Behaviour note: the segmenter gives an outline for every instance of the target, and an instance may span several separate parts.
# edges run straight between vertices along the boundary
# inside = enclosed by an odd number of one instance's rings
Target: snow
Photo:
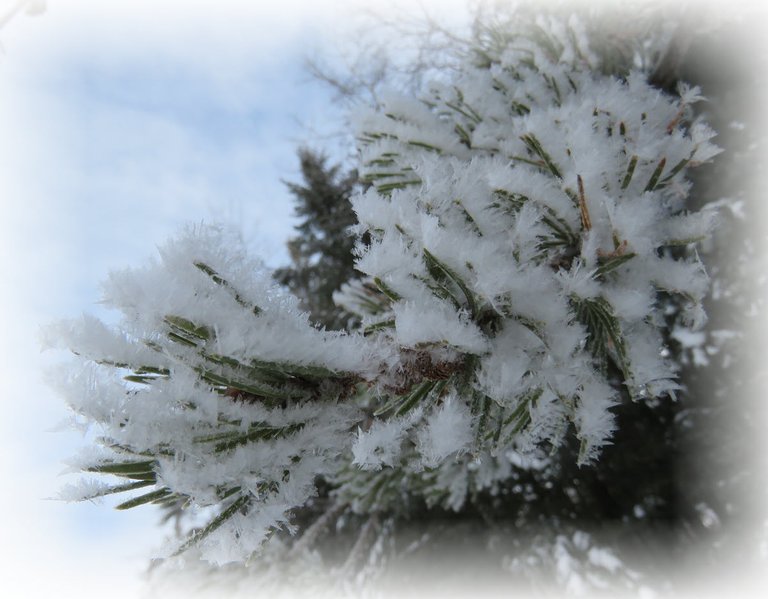
[[[352,446],[353,463],[364,469],[373,470],[378,470],[385,466],[395,466],[400,456],[401,444],[404,439],[408,429],[413,423],[411,418],[400,418],[374,422],[368,431],[358,430],[357,437]]]
[[[417,445],[426,467],[434,468],[438,466],[451,456],[466,451],[469,447],[473,437],[472,433],[471,416],[462,401],[454,396],[449,396],[439,408],[435,410],[427,417],[425,426],[419,431]]]
[[[313,497],[318,476],[339,482],[335,492],[358,509],[380,475],[420,476],[425,497],[458,511],[471,491],[492,489],[516,467],[539,467],[542,444],[558,445],[568,430],[581,442],[580,465],[597,460],[616,427],[612,410],[620,399],[619,386],[608,378],[609,363],[618,366],[633,397],[674,395],[677,366],[666,357],[656,295],[662,289],[687,301],[672,335],[688,348],[699,342],[708,277],[692,243],[715,227],[714,211],[686,212],[687,168],[717,155],[712,131],[703,121],[684,126],[687,105],[700,99],[700,90],[681,86],[679,99],[652,88],[639,70],[622,80],[598,74],[582,33],[568,39],[558,59],[524,36],[500,49],[491,70],[466,63],[447,85],[432,85],[422,98],[385,93],[378,108],[360,108],[354,117],[363,173],[372,186],[353,199],[358,234],[369,233],[371,244],[356,247],[357,268],[386,293],[376,323],[394,324],[363,332],[330,332],[313,327],[296,300],[273,284],[270,272],[223,228],[193,226],[168,242],[146,266],[112,273],[104,285],[104,302],[123,316],[112,329],[89,316],[54,326],[47,335],[74,351],[77,363],[63,376],[63,391],[78,417],[99,427],[115,461],[123,454],[150,456],[159,482],[186,498],[193,511],[213,508],[230,517],[199,545],[205,557],[216,563],[247,560],[275,530],[290,526],[290,514]],[[585,538],[558,541],[555,558],[566,587],[578,594],[587,582],[573,571],[569,545],[586,552]],[[589,554],[592,564],[613,573],[619,566],[615,557],[594,547]],[[555,20],[540,24],[557,36],[565,24]],[[353,305],[355,289],[349,287],[338,298]],[[674,255],[665,248],[673,242],[683,248]]]

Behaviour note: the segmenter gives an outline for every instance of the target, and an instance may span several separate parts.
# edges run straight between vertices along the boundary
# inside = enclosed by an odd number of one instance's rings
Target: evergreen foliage
[[[273,275],[295,294],[290,297],[270,282],[270,276],[218,230],[192,230],[166,246],[151,267],[112,275],[105,299],[125,315],[117,331],[89,318],[61,326],[56,334],[80,359],[66,376],[68,401],[85,422],[101,426],[103,451],[84,457],[82,470],[117,477],[112,486],[89,482],[71,496],[85,498],[142,489],[141,494],[118,505],[121,510],[148,503],[181,505],[213,516],[172,552],[198,547],[214,563],[249,560],[269,540],[300,525],[309,537],[339,514],[374,522],[379,515],[458,514],[513,519],[675,516],[675,486],[667,457],[678,448],[672,435],[680,364],[669,350],[670,334],[702,327],[708,280],[694,245],[714,228],[714,211],[691,209],[688,171],[716,155],[712,130],[693,114],[700,90],[680,83],[674,96],[650,85],[651,72],[606,65],[578,20],[538,19],[504,30],[484,29],[458,71],[417,98],[392,93],[355,116],[362,186],[309,150],[299,153],[304,184],[289,184],[302,220],[290,245],[294,265]]]
[[[275,273],[276,280],[287,287],[300,301],[301,307],[309,313],[312,321],[329,329],[341,329],[349,327],[352,316],[340,310],[333,301],[333,295],[342,285],[355,277],[353,249],[355,241],[349,230],[357,221],[349,200],[357,184],[356,172],[341,173],[339,165],[328,167],[324,156],[304,148],[298,152],[303,183],[287,183],[288,189],[295,198],[295,212],[300,221],[296,227],[297,235],[287,243],[293,265],[278,269]]]

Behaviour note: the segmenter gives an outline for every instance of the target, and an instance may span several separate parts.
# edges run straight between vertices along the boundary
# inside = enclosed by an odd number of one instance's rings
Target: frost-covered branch
[[[100,426],[105,451],[83,462],[83,470],[116,477],[115,487],[85,485],[83,498],[142,488],[142,494],[117,507],[182,502],[189,509],[213,508],[213,517],[176,551],[198,543],[207,558],[219,562],[246,560],[278,529],[292,530],[292,515],[316,496],[321,480],[334,504],[367,516],[401,510],[410,497],[458,511],[477,491],[494,491],[522,461],[558,447],[569,434],[580,441],[579,465],[595,461],[615,430],[612,408],[621,402],[671,396],[677,388],[677,366],[663,346],[670,319],[661,310],[663,297],[676,296],[683,307],[674,326],[701,327],[707,276],[693,246],[713,227],[712,212],[688,212],[686,170],[715,156],[711,129],[692,117],[690,106],[700,99],[699,89],[682,86],[674,98],[649,85],[645,71],[605,76],[579,21],[540,20],[525,34],[499,36],[483,49],[483,62],[468,57],[450,80],[433,84],[420,98],[393,94],[354,115],[363,179],[370,187],[352,199],[360,234],[370,241],[356,248],[356,268],[367,276],[336,295],[347,309],[357,305],[363,327],[347,334],[313,328],[293,298],[272,285],[269,275],[219,230],[194,229],[167,245],[150,267],[113,274],[105,288],[105,300],[124,314],[121,325],[114,330],[89,317],[60,326],[56,336],[78,355],[80,367],[70,370],[64,385],[71,406],[85,421]]]

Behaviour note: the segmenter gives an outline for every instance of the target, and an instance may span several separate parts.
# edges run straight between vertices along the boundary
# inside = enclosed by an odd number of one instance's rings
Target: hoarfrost
[[[166,244],[146,266],[113,273],[104,285],[104,301],[123,315],[113,329],[88,316],[51,327],[46,336],[76,353],[76,364],[62,377],[61,387],[77,416],[101,429],[105,450],[83,462],[85,469],[131,477],[157,486],[147,500],[181,497],[192,510],[216,515],[193,539],[216,564],[249,559],[276,530],[290,530],[291,514],[317,494],[317,480],[333,481],[335,495],[358,511],[375,511],[398,499],[406,481],[416,481],[427,500],[458,511],[471,491],[490,489],[517,467],[540,468],[541,444],[559,445],[570,426],[581,443],[580,465],[596,460],[615,428],[613,412],[622,385],[635,397],[674,395],[677,366],[666,357],[658,291],[680,298],[673,337],[687,345],[706,316],[700,303],[708,290],[708,276],[692,244],[715,227],[715,211],[686,212],[687,168],[716,156],[712,130],[702,121],[689,122],[688,105],[701,99],[698,88],[680,87],[678,99],[653,88],[640,70],[620,79],[601,75],[580,24],[550,19],[538,25],[565,42],[554,54],[526,35],[493,52],[487,69],[468,62],[419,98],[387,93],[378,108],[361,108],[354,117],[363,177],[371,186],[352,200],[360,224],[354,230],[371,241],[356,247],[356,267],[369,278],[335,294],[346,307],[362,306],[363,331],[340,333],[313,328],[295,299],[273,284],[270,273],[221,227],[193,227]],[[561,539],[555,556],[568,587],[578,593],[585,580],[569,573],[568,539]],[[79,496],[115,491],[86,483]],[[594,561],[609,571],[617,565],[596,551]]]

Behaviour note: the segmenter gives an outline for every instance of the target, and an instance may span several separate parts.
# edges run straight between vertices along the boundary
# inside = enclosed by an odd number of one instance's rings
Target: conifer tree
[[[353,315],[344,313],[333,301],[333,293],[339,290],[343,284],[357,277],[354,267],[353,249],[355,240],[349,229],[357,222],[349,200],[356,186],[357,177],[355,172],[341,173],[339,165],[326,167],[326,157],[305,148],[298,151],[303,183],[286,183],[295,200],[295,212],[300,221],[296,228],[297,236],[288,242],[292,265],[278,269],[275,273],[276,280],[287,287],[300,301],[301,307],[309,313],[312,321],[330,329],[346,329]]]
[[[713,212],[689,209],[687,170],[710,160],[719,150],[709,142],[715,133],[691,111],[701,90],[681,84],[673,96],[649,85],[649,72],[608,73],[578,20],[560,21],[553,16],[487,38],[448,80],[435,83],[420,98],[391,94],[354,117],[362,177],[369,187],[352,195],[353,216],[339,207],[354,182],[306,152],[301,155],[306,186],[290,187],[304,203],[303,239],[292,246],[297,269],[276,275],[300,296],[288,296],[271,283],[270,275],[218,230],[195,229],[169,243],[150,267],[115,273],[106,286],[106,300],[125,314],[120,328],[111,329],[91,318],[63,324],[56,335],[78,356],[80,366],[69,371],[64,389],[75,412],[103,429],[102,449],[81,461],[85,471],[117,477],[113,485],[89,481],[71,495],[86,498],[144,489],[118,506],[125,509],[148,503],[178,503],[214,514],[174,552],[196,546],[214,563],[247,560],[322,500],[324,518],[344,512],[374,523],[380,514],[520,508],[531,488],[542,501],[556,479],[569,500],[552,511],[600,509],[621,519],[634,498],[606,496],[599,463],[622,424],[628,427],[678,391],[678,364],[665,348],[671,330],[695,330],[703,324],[707,276],[694,247],[713,227]],[[319,267],[350,264],[330,247],[357,219],[354,267],[368,278],[350,283],[334,295],[339,303],[358,312],[360,331],[328,331],[313,327],[303,310],[311,309],[317,323],[343,328],[328,302],[312,308],[310,296],[335,290],[340,282]],[[636,490],[623,482],[612,488],[631,494]],[[566,482],[594,478],[575,490]],[[625,468],[620,459],[610,476]]]

